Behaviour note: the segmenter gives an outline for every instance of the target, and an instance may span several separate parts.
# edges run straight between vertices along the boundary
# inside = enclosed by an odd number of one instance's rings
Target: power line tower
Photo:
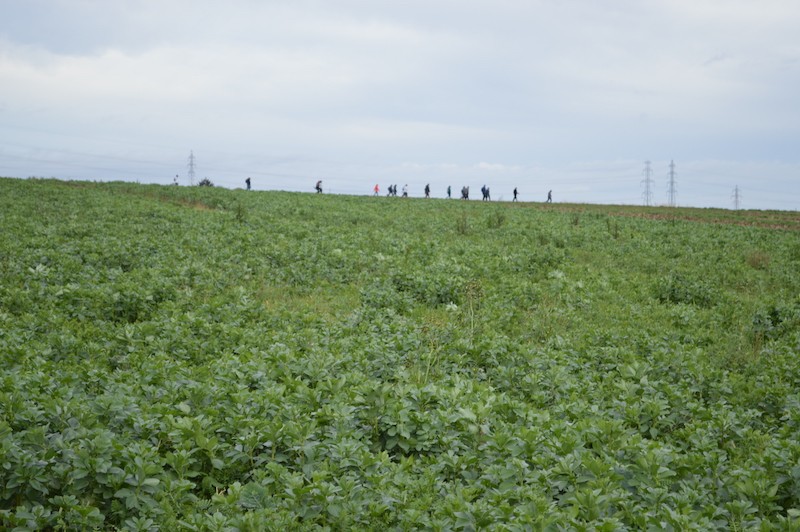
[[[651,161],[645,161],[645,167],[643,172],[644,178],[642,182],[644,186],[643,198],[646,206],[651,206],[652,196],[652,185],[654,182],[652,176]]]
[[[668,204],[671,208],[676,206],[676,196],[677,194],[675,166],[674,160],[672,160],[669,165],[670,171],[669,170],[668,191]]]
[[[195,171],[195,158],[191,149],[190,154],[188,161],[188,175],[190,182],[191,187],[194,185]]]
[[[733,204],[734,202],[734,207],[735,211],[740,209],[741,197],[740,189],[739,188],[737,184],[732,194]]]

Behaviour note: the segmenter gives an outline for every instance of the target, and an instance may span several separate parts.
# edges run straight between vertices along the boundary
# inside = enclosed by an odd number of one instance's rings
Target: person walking
[[[251,190],[251,178],[249,177],[247,177],[245,181],[246,185],[246,188],[248,191]]]
[[[408,196],[408,186],[409,185],[405,184],[402,189],[402,196],[403,198],[407,198]]]
[[[378,196],[379,194],[380,189],[379,184],[375,184],[374,189],[374,196]]]
[[[322,193],[322,180],[318,180],[315,186],[316,193],[318,193],[318,194]]]
[[[447,198],[450,199],[451,199],[451,187],[452,186],[448,185],[447,190]]]
[[[425,194],[425,198],[430,198],[430,185],[428,184],[427,183],[424,190]]]
[[[547,199],[546,203],[552,203],[552,190],[549,190],[548,192]]]
[[[513,200],[511,200],[515,202],[517,201],[518,193],[518,189],[515,187],[513,190]]]

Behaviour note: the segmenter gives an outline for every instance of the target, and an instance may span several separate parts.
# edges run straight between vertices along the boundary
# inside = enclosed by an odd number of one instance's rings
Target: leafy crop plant
[[[792,530],[800,528],[800,361],[797,213],[616,207],[435,201],[129,184],[0,179],[0,530]],[[758,241],[759,256],[741,254]]]

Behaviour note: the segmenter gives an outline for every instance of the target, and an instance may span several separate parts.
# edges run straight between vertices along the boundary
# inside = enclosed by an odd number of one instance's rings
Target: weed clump
[[[769,267],[770,263],[770,258],[769,254],[765,252],[760,250],[750,252],[745,258],[745,262],[754,269],[759,270],[765,270]]]
[[[690,279],[680,274],[670,274],[660,280],[657,284],[655,291],[655,296],[661,303],[684,304],[694,305],[707,308],[713,306],[717,299],[717,291],[705,282],[698,280]]]
[[[492,229],[497,229],[503,226],[506,221],[506,217],[504,213],[499,211],[493,211],[487,218],[487,228]]]
[[[234,214],[235,218],[238,223],[245,223],[247,219],[247,211],[245,207],[240,203],[236,203],[234,209]]]
[[[757,311],[753,317],[750,329],[750,334],[753,342],[759,344],[766,340],[773,340],[781,337],[792,331],[796,331],[800,325],[800,299],[790,304],[780,304],[772,305]]]
[[[456,232],[461,235],[465,235],[469,234],[470,230],[467,214],[463,213],[460,217],[456,219]]]

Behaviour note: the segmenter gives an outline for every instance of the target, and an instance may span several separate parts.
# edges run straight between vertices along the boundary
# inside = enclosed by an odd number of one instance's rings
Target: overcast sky
[[[176,173],[186,185],[190,150],[195,154],[197,180],[208,176],[216,185],[241,188],[249,175],[255,188],[310,191],[318,178],[329,193],[370,194],[374,185],[408,184],[412,195],[421,195],[426,182],[440,198],[448,185],[491,186],[493,199],[509,199],[515,185],[524,201],[543,201],[551,188],[555,201],[643,204],[645,160],[652,161],[652,204],[666,204],[670,161],[674,159],[678,205],[732,207],[735,186],[744,208],[797,210],[800,201],[800,0],[781,0],[373,0],[284,1],[208,0],[0,0],[0,175],[171,183]]]

